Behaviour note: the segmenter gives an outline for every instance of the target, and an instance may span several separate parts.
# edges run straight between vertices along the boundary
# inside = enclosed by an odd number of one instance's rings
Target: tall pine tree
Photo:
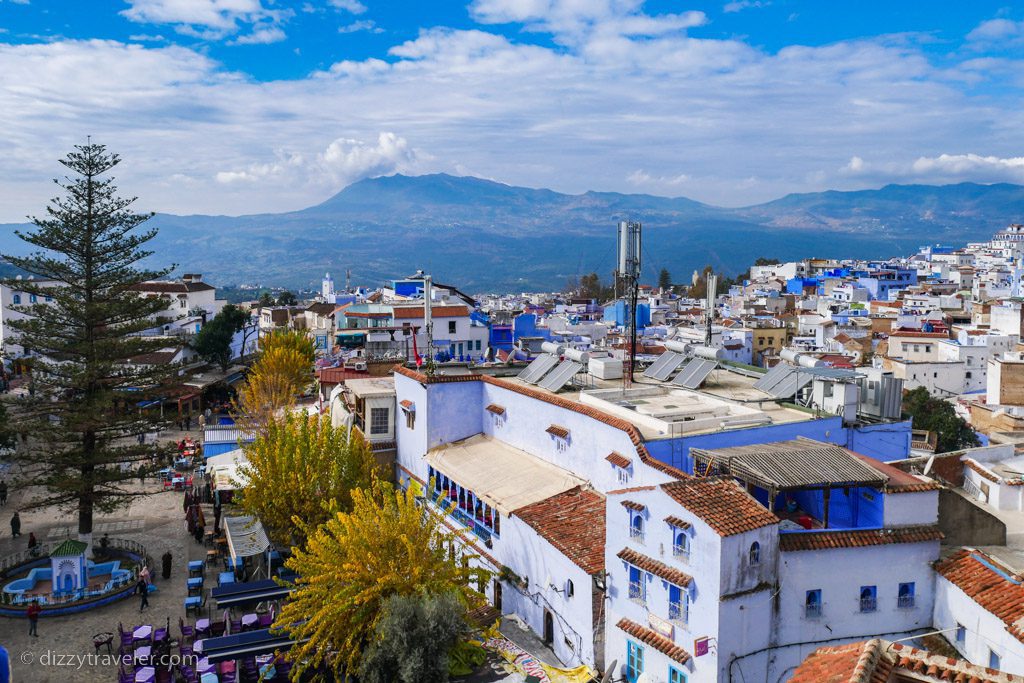
[[[133,288],[141,282],[165,276],[170,270],[151,271],[140,267],[139,262],[153,253],[143,248],[156,234],[156,229],[139,229],[152,215],[132,212],[133,198],[120,198],[109,174],[121,158],[90,142],[71,151],[62,162],[70,174],[57,182],[64,192],[50,201],[45,218],[32,218],[33,228],[16,234],[36,249],[27,256],[4,255],[11,264],[35,276],[9,283],[29,298],[15,309],[26,317],[9,320],[15,343],[30,354],[31,391],[18,412],[18,430],[29,435],[28,443],[16,456],[23,466],[23,484],[34,487],[30,507],[55,506],[78,517],[78,539],[91,545],[94,515],[119,509],[143,493],[127,485],[136,473],[138,463],[153,454],[154,446],[137,442],[135,436],[150,429],[159,416],[147,417],[139,405],[158,394],[167,371],[132,360],[160,349],[166,343],[140,335],[166,307],[165,299],[143,296]]]

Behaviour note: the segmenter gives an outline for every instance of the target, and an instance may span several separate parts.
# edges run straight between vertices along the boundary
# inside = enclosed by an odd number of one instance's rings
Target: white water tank
[[[545,341],[541,345],[541,350],[545,353],[549,353],[557,356],[561,356],[565,349],[564,345],[557,344],[552,342]]]
[[[695,346],[690,349],[690,352],[694,357],[712,360],[717,360],[721,358],[722,350],[716,348],[704,346]]]
[[[563,356],[567,359],[582,363],[587,363],[589,359],[589,355],[586,351],[570,348],[564,349]]]
[[[676,340],[666,340],[663,344],[667,350],[684,354],[688,354],[692,348],[690,344]]]

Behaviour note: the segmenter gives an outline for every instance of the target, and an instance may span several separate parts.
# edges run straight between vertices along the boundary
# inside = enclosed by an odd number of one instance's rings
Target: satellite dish
[[[635,683],[656,683],[652,676],[647,672],[643,672],[636,679]]]

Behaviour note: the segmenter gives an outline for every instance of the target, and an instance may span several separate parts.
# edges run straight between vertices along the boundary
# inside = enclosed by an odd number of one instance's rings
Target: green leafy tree
[[[671,290],[672,286],[672,281],[670,273],[666,268],[662,268],[659,273],[658,284],[659,289],[666,292]]]
[[[919,387],[906,393],[903,402],[903,412],[912,419],[913,428],[935,432],[937,439],[936,451],[941,453],[979,446],[980,442],[976,433],[965,420],[956,414],[954,406],[947,401],[934,397],[923,387]]]
[[[468,637],[470,631],[466,619],[466,604],[455,594],[450,592],[437,595],[421,594],[393,595],[384,601],[382,613],[362,658],[359,671],[362,683],[447,683],[453,662],[449,659],[451,651]]]
[[[591,299],[597,299],[601,298],[602,292],[602,287],[598,273],[590,273],[579,278],[579,293],[582,298]]]
[[[297,304],[297,297],[291,292],[286,290],[281,292],[278,296],[276,302],[278,306],[293,306]]]
[[[236,334],[246,328],[249,322],[249,314],[233,304],[227,304],[215,317],[204,325],[192,340],[191,345],[204,360],[219,365],[224,372],[228,369],[231,359],[231,344]],[[243,338],[243,349],[245,340]]]
[[[271,293],[267,291],[262,291],[257,301],[257,307],[261,309],[261,308],[270,307],[275,305],[275,299]]]
[[[4,256],[12,264],[36,277],[9,283],[29,298],[29,303],[14,308],[26,316],[8,321],[15,344],[31,352],[31,393],[18,409],[16,429],[31,436],[25,448],[16,451],[24,472],[22,484],[34,485],[30,507],[58,506],[64,511],[77,512],[79,540],[91,545],[94,514],[124,507],[142,493],[127,484],[135,477],[136,463],[153,455],[153,446],[138,444],[132,436],[152,426],[135,404],[154,395],[169,371],[157,365],[131,362],[137,357],[160,350],[165,342],[140,335],[166,307],[166,299],[143,296],[136,287],[140,282],[165,276],[169,271],[140,269],[139,262],[153,254],[144,247],[157,233],[140,227],[151,215],[132,212],[133,198],[120,198],[109,174],[121,159],[98,144],[79,145],[61,161],[70,174],[56,183],[65,191],[50,202],[45,218],[32,218],[33,227],[16,234],[36,250],[26,256]]]

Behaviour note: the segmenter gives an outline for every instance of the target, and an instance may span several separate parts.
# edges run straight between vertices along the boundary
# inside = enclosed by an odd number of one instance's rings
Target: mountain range
[[[986,239],[1009,223],[1024,220],[1024,186],[1006,184],[890,185],[874,190],[792,194],[768,203],[739,208],[720,208],[689,199],[592,191],[577,195],[507,185],[478,178],[437,174],[418,176],[395,175],[357,181],[319,205],[295,212],[230,217],[158,214],[150,223],[160,231],[154,242],[154,264],[178,263],[179,272],[202,272],[210,283],[297,287],[316,286],[325,271],[338,276],[350,268],[354,283],[372,285],[422,269],[467,291],[530,291],[560,289],[568,279],[595,271],[607,280],[614,266],[616,221],[627,217],[644,223],[644,279],[653,283],[662,267],[668,269],[676,282],[688,282],[692,271],[708,264],[731,275],[743,271],[759,256],[789,259],[808,257],[877,258],[910,254],[923,244],[962,244]],[[0,253],[21,253],[26,249],[12,232],[23,225],[0,225]]]

